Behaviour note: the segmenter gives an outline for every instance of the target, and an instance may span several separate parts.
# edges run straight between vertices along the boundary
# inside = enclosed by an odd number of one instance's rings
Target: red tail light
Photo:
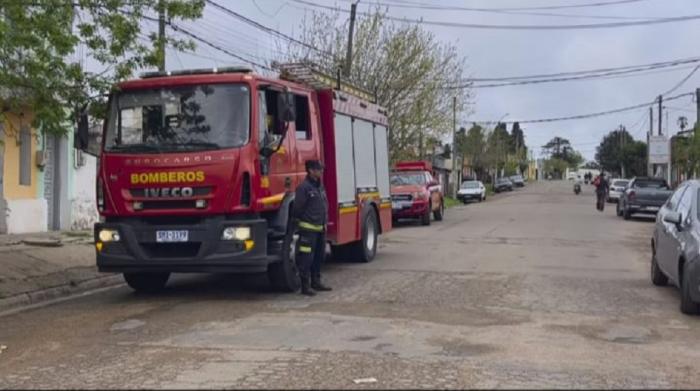
[[[628,193],[628,197],[630,200],[634,200],[636,196],[636,195],[635,191],[631,190]]]

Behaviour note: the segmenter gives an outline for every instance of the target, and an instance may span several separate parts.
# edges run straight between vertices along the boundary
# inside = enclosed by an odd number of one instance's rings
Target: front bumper
[[[96,224],[94,228],[95,242],[99,242],[99,231],[105,228],[119,230],[120,241],[103,243],[101,251],[97,250],[97,267],[100,272],[216,272],[264,272],[268,264],[278,259],[268,256],[267,229],[266,221],[261,219],[249,220],[229,220],[222,217],[209,217],[187,224],[152,224],[139,219],[126,219],[122,221]],[[246,226],[251,228],[251,238],[254,243],[252,248],[246,251],[244,241],[225,241],[221,239],[223,229],[230,226]],[[179,243],[157,243],[156,238],[156,230],[188,231],[188,241]]]
[[[458,193],[457,196],[458,200],[462,201],[477,200],[481,199],[482,197],[481,193],[461,193],[463,194]]]
[[[399,207],[392,202],[392,218],[417,218],[423,216],[427,211],[429,207],[429,202],[426,200],[412,200],[409,205],[408,201],[404,203],[399,203]]]

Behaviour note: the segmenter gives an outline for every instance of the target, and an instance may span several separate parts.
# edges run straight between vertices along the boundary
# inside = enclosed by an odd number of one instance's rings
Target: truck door
[[[320,141],[319,114],[316,106],[310,98],[309,93],[294,93],[295,116],[294,129],[293,135],[296,143],[296,162],[298,169],[298,173],[295,185],[304,179],[305,175],[305,161],[310,160],[319,159],[321,154],[320,151]]]
[[[268,88],[263,90],[258,90],[258,98],[259,116],[258,121],[260,140],[282,137],[284,137],[283,143],[279,150],[270,157],[269,170],[268,176],[270,184],[269,188],[272,195],[283,193],[287,191],[294,191],[296,186],[295,177],[298,170],[295,149],[294,124],[290,123],[285,136],[284,131],[284,125],[279,117],[280,110],[278,110],[280,91]]]

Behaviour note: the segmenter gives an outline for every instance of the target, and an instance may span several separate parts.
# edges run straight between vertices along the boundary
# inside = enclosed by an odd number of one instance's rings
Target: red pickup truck
[[[441,221],[444,214],[444,198],[441,186],[431,173],[433,168],[430,163],[421,161],[397,163],[391,174],[392,219],[395,221],[406,218],[419,219],[423,225],[430,225],[432,215],[436,221]]]

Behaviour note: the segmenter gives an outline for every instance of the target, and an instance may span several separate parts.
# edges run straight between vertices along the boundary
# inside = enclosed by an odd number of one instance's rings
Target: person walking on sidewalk
[[[328,291],[333,290],[321,282],[321,265],[325,256],[326,240],[326,227],[328,216],[328,203],[325,189],[322,183],[323,164],[317,160],[308,160],[306,164],[307,177],[296,189],[293,211],[293,215],[297,225],[299,237],[296,248],[297,264],[301,281],[301,294],[314,297],[316,291]]]
[[[606,178],[604,172],[600,172],[602,173],[592,181],[596,188],[596,192],[597,202],[596,207],[601,213],[604,209],[606,199],[608,194],[609,188],[609,183]]]

